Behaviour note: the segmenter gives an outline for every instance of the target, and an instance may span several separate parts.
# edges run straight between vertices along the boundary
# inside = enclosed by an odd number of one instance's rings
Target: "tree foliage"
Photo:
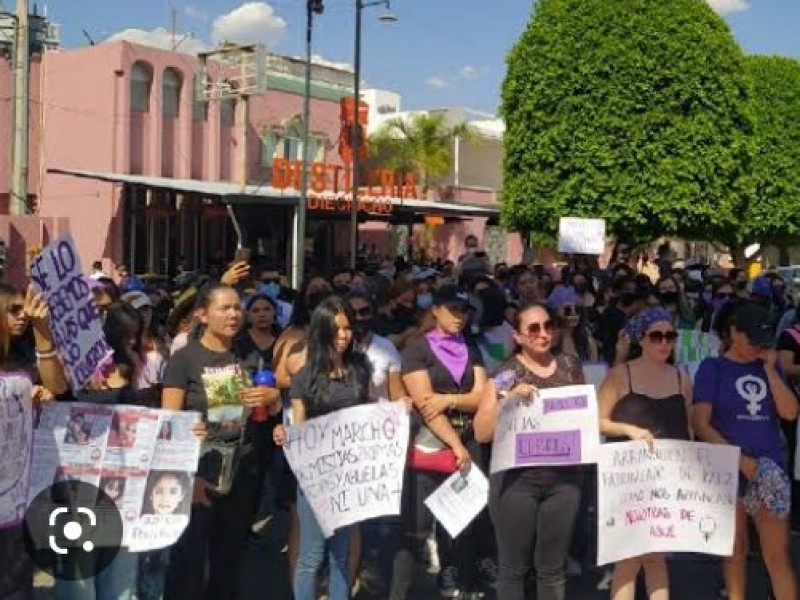
[[[751,87],[751,102],[754,118],[755,153],[752,164],[754,184],[754,199],[741,223],[738,239],[721,238],[732,243],[774,243],[779,245],[800,233],[800,135],[800,62],[790,58],[774,56],[747,56],[745,64]]]
[[[701,0],[539,0],[526,30],[508,56],[508,73],[504,83],[502,111],[506,121],[503,210],[506,226],[553,240],[560,216],[605,217],[611,233],[628,242],[643,243],[665,234],[695,239],[714,239],[735,225],[750,199],[751,121],[743,56],[724,21]]]
[[[445,113],[416,113],[406,119],[400,118],[392,119],[385,124],[369,138],[369,147],[370,157],[374,164],[395,170],[415,173],[424,192],[438,179],[450,174],[453,169],[455,137],[469,141],[474,138],[474,132],[465,122],[453,125],[448,124]]]

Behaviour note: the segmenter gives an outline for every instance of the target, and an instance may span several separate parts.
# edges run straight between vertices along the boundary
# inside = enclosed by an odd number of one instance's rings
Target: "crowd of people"
[[[473,238],[459,261],[422,266],[398,260],[309,275],[297,291],[289,288],[281,268],[236,262],[217,278],[185,271],[174,282],[150,287],[123,268],[109,278],[98,265],[87,277],[114,357],[83,390],[70,390],[48,328],[47,309],[40,295],[0,284],[0,369],[5,372],[27,371],[36,385],[32,402],[75,401],[207,412],[210,398],[226,380],[252,380],[265,371],[274,373],[274,384],[238,386],[236,394],[250,415],[241,429],[220,431],[202,423],[195,428],[204,446],[194,485],[190,523],[177,544],[164,550],[137,554],[122,550],[102,575],[79,582],[55,580],[55,600],[237,600],[244,550],[254,547],[286,573],[296,600],[347,600],[364,587],[378,598],[409,599],[418,569],[437,570],[441,598],[478,598],[492,592],[500,600],[564,600],[568,574],[584,569],[594,573],[596,484],[590,467],[529,467],[492,474],[488,508],[454,540],[437,524],[423,501],[453,472],[477,467],[487,473],[497,418],[503,402],[530,401],[540,389],[585,383],[583,365],[604,361],[610,369],[598,392],[601,433],[606,441],[672,439],[736,445],[742,450],[734,555],[723,560],[721,594],[732,600],[745,600],[748,536],[756,535],[776,600],[798,600],[790,553],[790,529],[800,527],[800,502],[792,504],[800,366],[800,312],[794,310],[790,286],[774,272],[749,280],[745,273],[660,260],[638,271],[626,261],[601,270],[594,261],[579,256],[561,267],[490,265]],[[402,402],[411,412],[412,428],[399,517],[384,517],[339,529],[327,540],[282,454],[288,426],[367,402]],[[642,555],[595,574],[609,583],[612,600],[633,600],[641,571],[651,600],[669,598],[667,556]],[[23,549],[21,527],[0,529],[0,600],[32,598],[32,566]],[[674,366],[674,348],[680,330],[697,330],[718,335],[721,351],[691,374]]]

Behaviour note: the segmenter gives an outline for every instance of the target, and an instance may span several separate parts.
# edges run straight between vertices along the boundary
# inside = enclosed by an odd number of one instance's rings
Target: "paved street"
[[[672,598],[679,600],[715,600],[721,578],[718,562],[699,556],[683,556],[673,560],[671,564]],[[289,600],[287,582],[281,573],[271,572],[274,563],[255,553],[249,553],[246,559],[244,571],[244,591],[241,600]],[[601,574],[592,572],[579,579],[571,579],[567,600],[603,600],[608,598],[608,592],[597,591],[596,586]],[[763,600],[767,599],[766,574],[759,560],[752,559],[750,565],[750,582],[748,599]],[[411,600],[438,599],[433,575],[420,576]],[[36,600],[52,600],[51,587],[53,581],[41,574],[37,579],[37,591]],[[795,568],[800,567],[800,543],[796,540],[794,546]],[[376,596],[360,594],[358,600],[384,600]],[[645,598],[643,590],[638,597]]]

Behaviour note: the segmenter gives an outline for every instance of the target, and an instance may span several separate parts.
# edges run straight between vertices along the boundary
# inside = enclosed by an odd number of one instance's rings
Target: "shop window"
[[[131,85],[130,89],[131,97],[131,110],[138,112],[148,112],[150,104],[150,97],[152,82],[152,68],[145,62],[138,61],[133,64],[131,71]]]
[[[236,99],[225,99],[220,102],[220,117],[221,125],[225,127],[232,127],[235,123]]]
[[[180,107],[181,83],[181,74],[174,68],[168,68],[164,70],[162,86],[162,113],[164,117],[171,118],[175,118],[179,117]]]

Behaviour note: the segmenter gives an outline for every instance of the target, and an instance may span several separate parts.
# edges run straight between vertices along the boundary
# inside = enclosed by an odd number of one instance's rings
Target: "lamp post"
[[[292,284],[295,289],[300,289],[304,276],[305,256],[306,219],[308,192],[309,168],[310,115],[312,66],[312,46],[313,20],[314,14],[322,14],[324,10],[324,0],[307,0],[305,87],[303,101],[302,128],[302,166],[299,203],[295,210],[294,229],[294,242],[292,250]]]
[[[362,17],[362,12],[364,8],[381,5],[385,7],[384,12],[380,15],[379,20],[385,23],[397,22],[397,17],[391,10],[391,0],[373,0],[369,1],[355,0],[356,4],[355,19],[355,46],[354,69],[354,100],[355,122],[351,135],[351,146],[353,154],[351,181],[350,246],[350,268],[356,269],[358,245],[358,223],[359,171],[359,155],[362,137],[361,126],[359,121],[360,109],[361,43]]]

